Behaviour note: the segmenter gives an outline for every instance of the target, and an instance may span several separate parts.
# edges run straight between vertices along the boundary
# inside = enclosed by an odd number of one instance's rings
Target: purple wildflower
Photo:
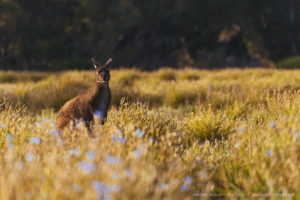
[[[271,129],[272,128],[275,128],[276,124],[273,120],[270,124]]]
[[[110,192],[110,191],[109,187],[105,184],[99,181],[93,181],[92,185],[94,189],[99,196],[102,196],[107,193]]]
[[[85,153],[85,157],[86,156],[88,160],[94,160],[95,156],[95,152],[91,151],[89,151]]]
[[[184,179],[184,183],[187,184],[191,184],[193,182],[193,178],[190,176],[186,176]]]
[[[26,161],[31,162],[34,160],[34,155],[31,153],[26,153],[25,158]]]
[[[112,156],[106,156],[106,163],[110,165],[114,165],[120,162],[120,159],[116,157]]]
[[[150,141],[149,142],[152,144],[153,144],[155,140],[152,138],[148,140]]]
[[[94,171],[95,169],[95,167],[93,163],[90,163],[82,161],[78,163],[77,166],[77,167],[85,172],[90,173]]]
[[[139,129],[135,130],[134,134],[135,136],[140,138],[140,136],[141,138],[144,134],[143,130]]]
[[[12,150],[14,147],[14,145],[10,143],[9,143],[7,147],[8,149]]]
[[[13,136],[10,134],[9,133],[6,137],[7,142],[8,141],[12,141],[13,140]]]
[[[104,112],[100,111],[101,110],[96,110],[94,113],[94,117],[101,119],[103,119],[105,116]]]
[[[272,150],[271,149],[267,151],[267,156],[271,156],[272,154]]]
[[[167,190],[169,186],[167,185],[169,184],[164,183],[162,184],[158,184],[157,187],[158,191],[163,191]]]
[[[41,144],[41,140],[42,142],[41,138],[37,137],[33,137],[31,138],[30,139],[30,143],[33,144]]]
[[[118,135],[112,135],[112,138],[113,142],[117,143],[121,143],[122,144],[126,143],[127,139],[126,141],[126,138]]]
[[[244,130],[245,129],[241,126],[239,129],[239,131],[241,134]]]
[[[72,155],[76,157],[80,156],[81,154],[80,150],[78,149],[70,149],[68,152]]]
[[[185,184],[181,186],[180,189],[182,192],[187,192],[188,191],[190,186],[189,185],[185,185]]]

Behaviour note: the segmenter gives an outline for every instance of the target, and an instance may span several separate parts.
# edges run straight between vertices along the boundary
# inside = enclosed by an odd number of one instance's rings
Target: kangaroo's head
[[[110,68],[112,60],[111,58],[108,59],[106,63],[107,64],[102,65],[98,62],[92,58],[92,61],[94,65],[95,69],[96,82],[99,83],[108,83],[110,79]]]

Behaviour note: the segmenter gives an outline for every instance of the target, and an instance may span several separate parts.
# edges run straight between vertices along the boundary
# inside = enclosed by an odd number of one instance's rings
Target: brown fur
[[[60,132],[72,122],[74,123],[79,120],[82,119],[90,134],[91,132],[91,128],[90,126],[94,119],[94,114],[96,110],[99,113],[100,110],[102,116],[100,118],[102,124],[104,124],[111,99],[111,95],[109,85],[109,81],[110,77],[109,68],[112,60],[110,58],[105,65],[96,65],[94,59],[93,62],[96,69],[95,76],[96,74],[96,83],[92,89],[88,92],[84,94],[78,96],[66,102],[64,106],[62,106],[57,115],[56,120],[56,127]]]

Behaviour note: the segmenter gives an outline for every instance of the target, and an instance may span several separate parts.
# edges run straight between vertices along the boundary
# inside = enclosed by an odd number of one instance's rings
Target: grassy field
[[[61,135],[55,130],[54,121],[57,110],[69,99],[88,90],[94,83],[93,71],[68,71],[59,73],[23,72],[0,72],[0,199],[36,199],[40,200],[55,199],[179,199],[300,199],[300,70],[237,69],[217,70],[211,71],[188,69],[182,70],[162,69],[154,72],[143,72],[125,69],[112,71],[110,85],[113,97],[112,105],[105,125],[96,124],[94,128],[95,138],[90,138],[80,123],[73,131],[71,127],[65,134]]]

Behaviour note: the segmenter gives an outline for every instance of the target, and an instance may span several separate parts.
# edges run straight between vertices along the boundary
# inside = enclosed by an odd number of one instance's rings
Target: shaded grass
[[[48,76],[46,73],[36,72],[27,72],[9,71],[0,71],[0,83],[8,83],[25,82],[35,82],[40,81],[44,79]]]

